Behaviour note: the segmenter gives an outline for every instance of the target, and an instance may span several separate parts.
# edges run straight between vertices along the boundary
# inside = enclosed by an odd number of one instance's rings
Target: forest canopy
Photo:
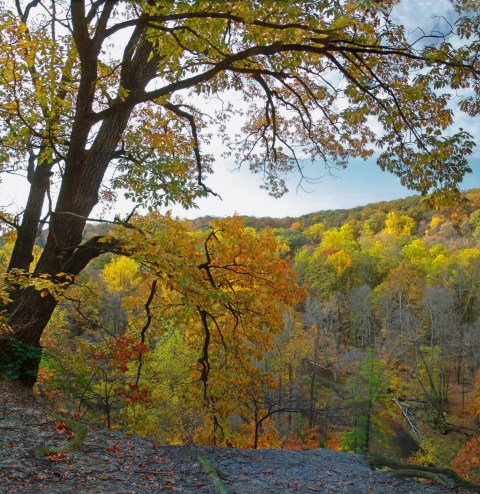
[[[371,454],[379,454],[424,465],[455,466],[456,471],[478,482],[479,463],[470,452],[478,447],[480,356],[480,190],[467,191],[468,203],[433,211],[426,208],[419,196],[346,210],[315,213],[298,218],[257,218],[182,222],[154,215],[141,221],[142,230],[124,230],[123,245],[144,245],[133,257],[106,255],[89,264],[55,312],[42,339],[44,350],[37,388],[57,406],[113,428],[119,427],[173,444],[193,442],[221,446],[305,449],[322,446]],[[90,225],[90,236],[100,233]]]

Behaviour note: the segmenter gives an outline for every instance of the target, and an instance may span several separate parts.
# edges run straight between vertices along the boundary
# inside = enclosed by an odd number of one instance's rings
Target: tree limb
[[[460,486],[468,489],[477,490],[480,486],[472,483],[464,479],[451,469],[447,469],[410,464],[400,463],[385,457],[374,455],[367,455],[366,459],[372,467],[388,467],[395,473],[403,476],[423,478],[429,479],[448,487]]]

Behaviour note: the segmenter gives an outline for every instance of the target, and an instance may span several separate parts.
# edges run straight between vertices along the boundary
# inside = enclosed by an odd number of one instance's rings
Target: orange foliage
[[[343,448],[341,448],[341,444],[344,438],[343,437],[343,433],[332,433],[328,438],[326,442],[327,448],[335,451],[339,451]]]
[[[302,450],[303,448],[303,444],[300,438],[293,436],[288,436],[286,440],[283,444],[282,447],[283,449],[292,450]]]
[[[301,222],[297,221],[296,221],[292,223],[290,227],[291,230],[296,231],[300,229],[303,226]]]
[[[320,444],[319,435],[319,430],[317,426],[307,428],[301,432],[298,436],[292,435],[288,436],[284,441],[282,445],[282,449],[297,450],[306,450],[318,448]]]
[[[480,436],[466,443],[466,444],[459,452],[456,457],[452,462],[453,469],[459,474],[474,483],[480,483]]]
[[[215,444],[222,446],[227,446],[242,449],[253,449],[255,432],[255,424],[252,420],[251,422],[242,424],[236,428],[236,431],[228,433],[224,430],[223,438],[220,440],[216,440]],[[257,448],[264,449],[272,449],[281,447],[281,441],[279,433],[272,418],[267,418],[260,424]],[[212,437],[208,437],[207,427],[197,435],[196,439],[203,444],[214,444]]]
[[[335,254],[341,250],[337,248],[332,248],[327,250],[326,250],[321,253],[321,256],[326,257],[330,256],[331,255]]]

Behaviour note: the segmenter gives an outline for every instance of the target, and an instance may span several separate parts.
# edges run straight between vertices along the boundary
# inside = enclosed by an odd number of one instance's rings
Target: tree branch
[[[15,0],[16,7],[19,14],[21,18],[21,21],[26,24],[31,9],[36,7],[40,2],[42,0],[33,0],[28,3],[23,12],[22,11],[21,7],[20,2],[19,0]]]
[[[207,316],[207,312],[203,310],[197,305],[196,307],[201,317],[202,325],[204,329],[204,341],[202,349],[202,353],[201,357],[196,361],[201,364],[202,368],[200,379],[203,382],[204,390],[203,396],[205,401],[207,401],[207,385],[208,377],[210,369],[209,354],[210,332],[208,325]]]
[[[157,280],[155,279],[152,283],[147,301],[144,305],[145,312],[147,318],[145,324],[142,329],[140,335],[141,336],[140,341],[142,345],[146,345],[145,344],[146,333],[150,326],[152,321],[152,316],[150,306],[153,300],[157,287]],[[135,386],[138,387],[141,375],[143,364],[143,352],[140,348],[138,358],[138,364],[135,382]]]
[[[166,103],[162,105],[162,106],[173,113],[180,117],[185,119],[189,122],[194,143],[194,151],[195,159],[197,167],[197,171],[198,177],[197,182],[206,192],[215,196],[220,197],[218,194],[213,191],[203,183],[202,178],[202,160],[200,152],[198,136],[196,123],[193,115],[181,109],[180,106],[170,103]]]
[[[75,275],[79,274],[88,264],[89,262],[103,253],[108,252],[117,253],[117,254],[121,253],[121,243],[115,239],[108,238],[108,242],[104,236],[94,236],[85,243],[70,249],[66,248],[64,251],[72,250],[73,248],[74,251],[61,266],[64,273]]]
[[[184,89],[188,89],[210,80],[223,71],[228,70],[235,72],[235,63],[241,61],[245,60],[253,56],[272,55],[284,52],[309,52],[322,55],[327,53],[326,47],[317,47],[309,45],[295,44],[284,44],[277,42],[270,45],[255,46],[230,55],[218,62],[210,69],[200,74],[171,83],[152,91],[139,93],[135,98],[128,98],[124,101],[119,102],[107,109],[89,115],[91,122],[98,122],[127,108],[131,108],[140,103],[154,100],[167,96]],[[245,73],[245,67],[241,67],[241,73]]]

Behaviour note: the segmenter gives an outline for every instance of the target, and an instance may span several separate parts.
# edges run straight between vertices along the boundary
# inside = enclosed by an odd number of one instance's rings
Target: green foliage
[[[386,393],[389,386],[389,378],[385,363],[375,357],[373,353],[372,348],[368,348],[363,359],[358,363],[358,367],[355,373],[349,380],[349,386],[351,395],[350,402],[353,411],[352,424],[352,430],[346,433],[340,447],[358,453],[367,454],[370,450],[373,436],[378,433],[378,429],[384,419],[378,411],[382,401],[386,399]]]
[[[0,377],[7,380],[15,380],[20,378],[21,374],[20,374],[24,363],[30,361],[40,361],[41,350],[38,346],[26,343],[16,338],[9,338],[9,345],[2,347],[0,354]],[[33,368],[29,371],[27,371],[32,379],[36,376],[37,368]]]
[[[73,304],[63,300],[42,343],[47,348],[42,361],[39,389],[67,410],[80,410],[89,419],[174,444],[197,442],[253,447],[256,426],[260,446],[303,448],[329,440],[329,434],[343,434],[342,447],[353,451],[388,452],[399,459],[413,451],[412,443],[404,438],[406,424],[391,397],[415,397],[421,404],[417,425],[432,431],[414,461],[435,463],[454,456],[461,444],[446,433],[446,421],[456,420],[454,410],[448,409],[455,373],[468,379],[476,361],[479,310],[478,251],[473,230],[463,227],[480,205],[473,191],[470,204],[432,212],[419,206],[418,198],[392,202],[392,215],[384,203],[341,213],[349,222],[329,228],[290,218],[273,231],[241,227],[239,218],[216,224],[213,230],[198,231],[193,223],[182,223],[153,215],[141,220],[124,235],[124,245],[137,260],[118,256],[91,264],[68,293]],[[281,311],[271,306],[271,289],[285,290],[284,282],[292,279],[281,262],[292,254],[292,263],[312,298],[297,307],[300,313],[289,312],[280,326]],[[208,396],[205,402],[202,367],[198,361],[204,341],[197,306],[209,311],[210,330]],[[267,321],[254,314],[238,326],[222,312],[229,304],[245,313],[248,307],[272,311]],[[146,317],[145,304],[154,278],[158,286],[151,306],[153,318],[145,340],[145,352],[135,350]],[[365,234],[363,226],[380,214],[383,225]],[[302,238],[302,246],[291,243],[291,253],[276,242]],[[243,277],[255,266],[259,269],[250,286]],[[453,235],[442,227],[453,221],[460,226]],[[205,268],[207,251],[215,288]],[[267,280],[270,287],[264,294],[258,285]],[[136,384],[140,353],[142,362],[140,381]],[[454,367],[459,358],[467,359],[461,368]],[[338,410],[338,418],[322,410]],[[411,228],[414,210],[418,228]],[[467,413],[471,394],[466,387]],[[456,324],[463,317],[464,327]]]

